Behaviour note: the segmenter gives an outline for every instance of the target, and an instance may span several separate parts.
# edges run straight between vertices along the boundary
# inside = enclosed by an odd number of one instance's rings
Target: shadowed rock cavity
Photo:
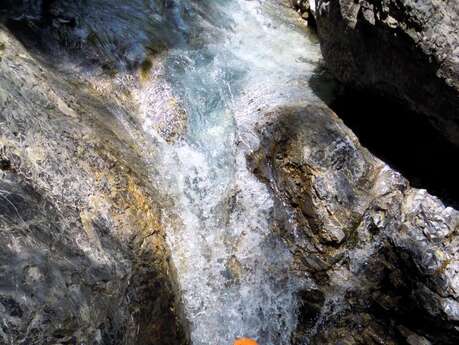
[[[327,66],[338,80],[353,87],[380,93],[399,101],[418,113],[426,115],[443,136],[455,145],[459,145],[459,71],[458,48],[459,40],[458,31],[459,3],[454,0],[439,1],[431,0],[364,0],[360,1],[344,0],[316,0],[316,14],[317,30],[323,55]]]
[[[424,188],[447,204],[457,208],[459,201],[459,192],[456,181],[459,170],[451,161],[452,157],[458,157],[459,149],[438,132],[428,119],[424,115],[412,111],[403,104],[377,92],[364,91],[343,85],[338,81],[324,68],[320,67],[309,83],[311,87],[322,100],[331,108],[358,137],[362,145],[409,180],[412,186],[419,188]]]
[[[327,108],[311,106],[277,109],[267,114],[258,127],[262,140],[260,149],[250,159],[255,173],[268,183],[278,200],[277,215],[280,231],[295,253],[297,269],[305,272],[314,282],[312,288],[301,294],[303,303],[295,343],[302,344],[307,338],[313,344],[454,344],[458,342],[459,288],[457,277],[459,259],[456,249],[459,243],[459,213],[423,190],[412,188],[402,176],[377,159],[361,146],[354,134]]]
[[[315,29],[316,27],[315,19],[314,15],[315,9],[315,4],[314,0],[289,0],[290,4],[290,6],[294,9],[300,14],[302,19],[304,19],[309,27]]]

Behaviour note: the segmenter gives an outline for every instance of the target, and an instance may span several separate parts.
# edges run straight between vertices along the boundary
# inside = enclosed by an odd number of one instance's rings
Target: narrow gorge
[[[459,343],[459,225],[457,177],[459,106],[459,5],[453,0],[310,0],[0,0],[0,20],[0,345],[233,345],[238,338],[252,338],[260,345],[338,344],[343,345],[450,345]]]

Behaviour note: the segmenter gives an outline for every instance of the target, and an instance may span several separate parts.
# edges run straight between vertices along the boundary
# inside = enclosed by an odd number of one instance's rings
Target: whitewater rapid
[[[145,85],[139,97],[143,105],[144,129],[153,136],[159,136],[153,125],[159,113],[169,114],[178,108],[186,115],[186,129],[181,139],[171,142],[164,141],[162,160],[154,162],[163,179],[164,187],[175,201],[173,211],[164,210],[163,219],[167,232],[167,238],[177,275],[185,316],[190,326],[191,340],[194,345],[227,345],[240,336],[254,337],[263,345],[288,345],[296,328],[298,307],[297,295],[306,283],[306,278],[292,269],[293,258],[287,246],[274,229],[273,215],[274,201],[267,186],[258,180],[248,168],[246,156],[259,145],[254,126],[261,114],[280,105],[317,102],[308,84],[320,60],[319,47],[292,10],[287,7],[287,1],[211,0],[203,1],[175,2],[173,11],[174,19],[181,31],[181,39],[166,52],[150,73],[150,84]]]

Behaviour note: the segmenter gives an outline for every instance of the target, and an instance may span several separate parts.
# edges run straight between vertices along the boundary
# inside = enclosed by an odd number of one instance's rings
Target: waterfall
[[[191,339],[194,345],[227,345],[240,336],[254,337],[263,345],[288,345],[297,323],[297,294],[306,283],[306,278],[292,269],[292,253],[274,229],[273,216],[274,200],[267,187],[250,172],[247,166],[246,155],[257,148],[258,140],[254,126],[262,112],[276,106],[301,103],[305,104],[317,101],[309,90],[308,81],[318,63],[320,55],[317,42],[308,37],[294,13],[282,1],[212,0],[175,2],[171,11],[181,31],[181,38],[154,64],[149,81],[139,92],[144,122],[144,130],[154,136],[158,136],[157,130],[152,129],[158,116],[179,110],[186,114],[186,131],[179,140],[163,143],[163,157],[160,161],[152,162],[161,173],[165,188],[175,201],[173,212],[164,211],[163,220],[167,228],[167,238],[181,291],[185,315],[190,325]]]

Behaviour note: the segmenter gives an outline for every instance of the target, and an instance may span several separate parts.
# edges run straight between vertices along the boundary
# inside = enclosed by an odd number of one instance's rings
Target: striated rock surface
[[[459,338],[457,314],[459,310],[458,249],[459,213],[424,191],[411,188],[405,179],[373,156],[359,144],[358,140],[331,111],[322,106],[280,108],[266,114],[266,118],[260,121],[259,130],[263,139],[260,150],[252,155],[252,165],[255,172],[270,185],[278,200],[277,215],[279,229],[290,244],[297,260],[297,268],[311,277],[313,285],[302,294],[303,304],[296,342],[301,345],[308,338],[312,344],[456,344]]]
[[[316,17],[318,33],[326,65],[339,80],[351,86],[379,93],[396,99],[410,106],[413,110],[428,116],[433,124],[455,145],[459,145],[459,16],[459,3],[454,0],[439,1],[435,0],[416,1],[412,0],[363,0],[359,1],[343,0],[316,0]]]
[[[38,55],[32,55],[3,27],[0,31],[0,294],[0,344],[10,345],[77,344],[105,345],[124,344],[186,344],[185,332],[178,321],[176,293],[177,289],[161,222],[161,207],[167,207],[167,200],[150,184],[143,149],[145,140],[125,112],[125,108],[112,105],[116,101],[125,101],[123,107],[129,107],[128,97],[119,90],[104,89],[103,75],[91,83],[43,63]],[[150,146],[150,159],[154,156]],[[118,96],[107,97],[111,93]]]

